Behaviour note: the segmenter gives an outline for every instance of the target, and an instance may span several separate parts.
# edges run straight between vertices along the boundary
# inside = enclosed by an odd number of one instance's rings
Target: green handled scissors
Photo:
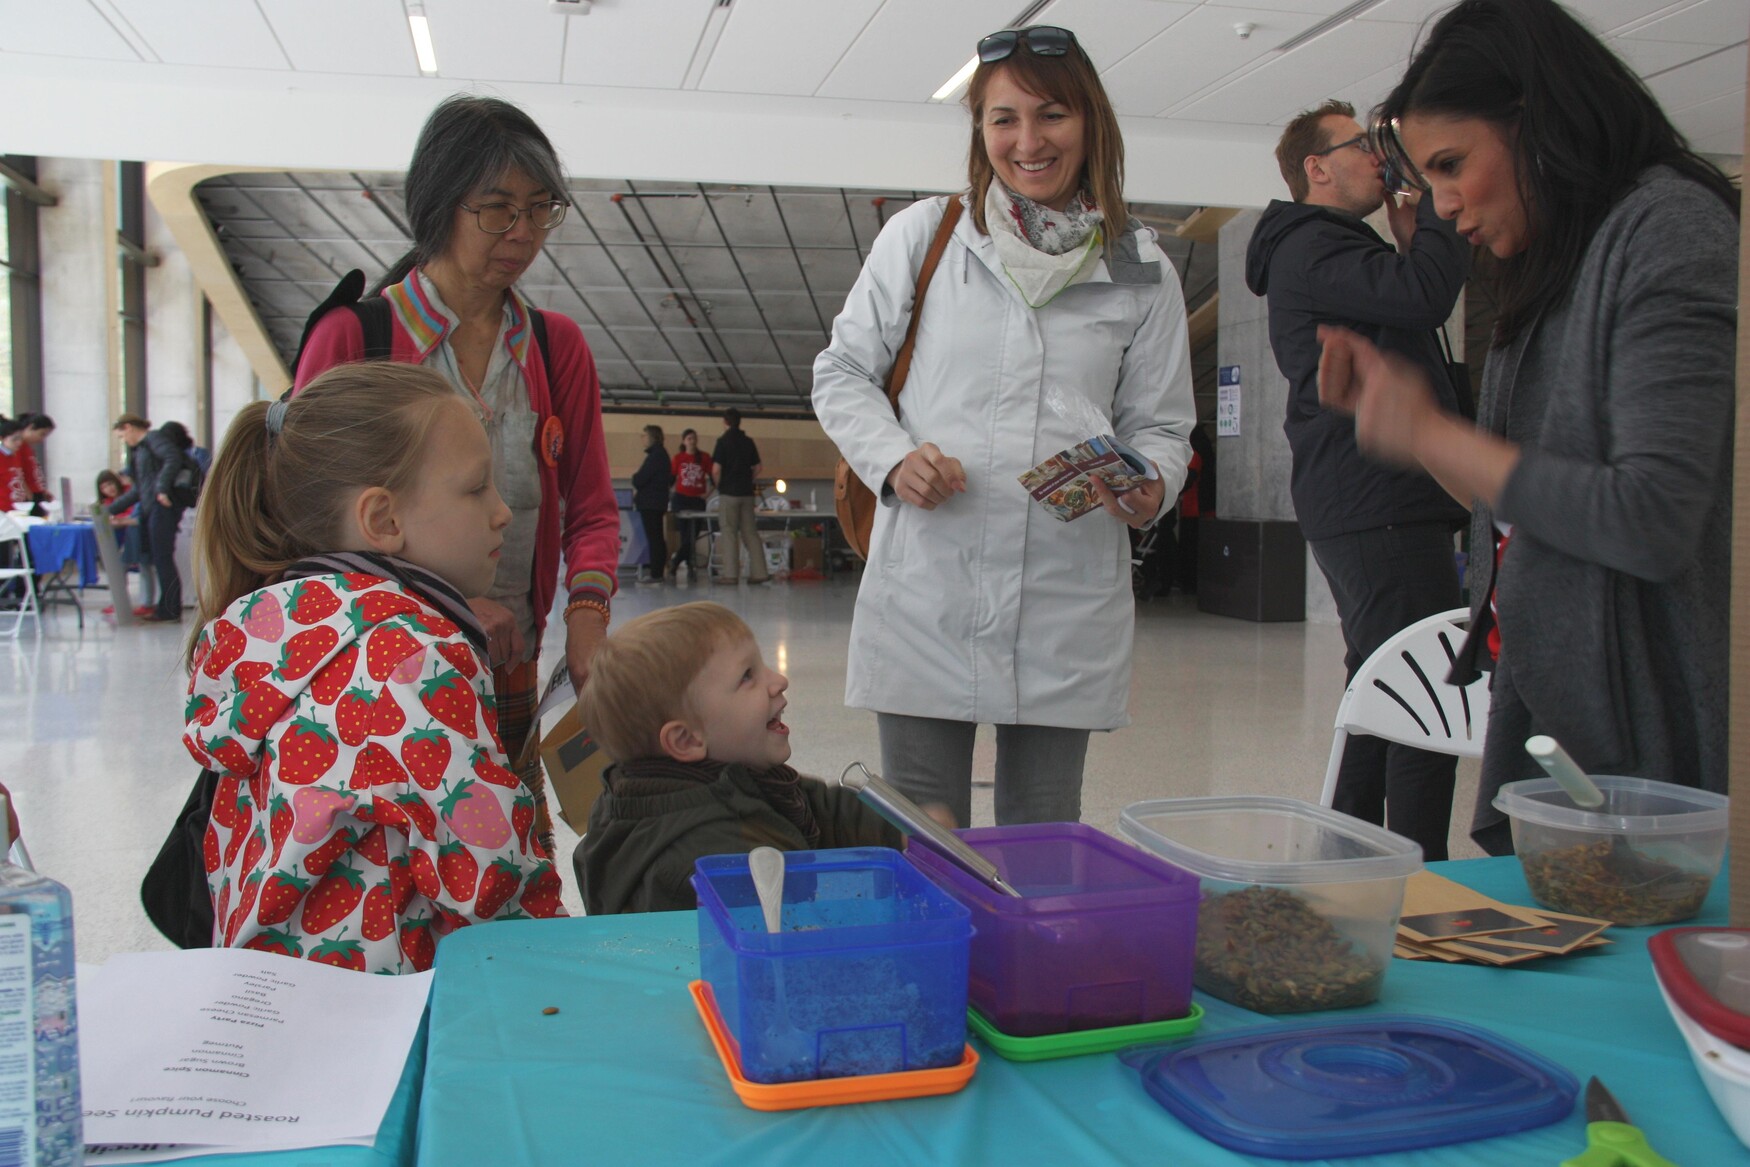
[[[1631,1124],[1625,1110],[1597,1078],[1589,1079],[1585,1095],[1587,1119],[1588,1149],[1578,1156],[1565,1160],[1560,1167],[1677,1167],[1673,1163],[1653,1150],[1641,1130]]]

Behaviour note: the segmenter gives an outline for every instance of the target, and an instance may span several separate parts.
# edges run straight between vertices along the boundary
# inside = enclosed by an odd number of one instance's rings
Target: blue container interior
[[[880,847],[788,853],[780,932],[767,933],[745,855],[705,857],[697,862],[693,882],[698,895],[701,977],[711,984],[723,1020],[736,1042],[744,1076],[755,1082],[778,1082],[942,1067],[957,1064],[964,1053],[969,911],[914,870],[896,851]]]

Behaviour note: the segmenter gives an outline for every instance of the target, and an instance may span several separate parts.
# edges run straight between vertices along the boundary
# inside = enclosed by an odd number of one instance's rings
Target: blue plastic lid
[[[1380,1014],[1340,1024],[1255,1026],[1176,1047],[1146,1047],[1124,1055],[1154,1100],[1200,1135],[1231,1150],[1283,1159],[1321,1159],[1394,1152],[1497,1136],[1539,1127],[1563,1119],[1571,1110],[1579,1087],[1573,1076],[1556,1064],[1478,1027],[1423,1017]]]

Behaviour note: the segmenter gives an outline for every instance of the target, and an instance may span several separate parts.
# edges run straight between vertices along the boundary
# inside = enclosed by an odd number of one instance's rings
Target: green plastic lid
[[[1204,1016],[1203,1008],[1193,1001],[1187,1015],[1181,1018],[1031,1037],[1016,1037],[1005,1034],[996,1028],[974,1008],[968,1007],[968,1026],[995,1052],[1009,1061],[1026,1062],[1109,1052],[1137,1044],[1187,1037],[1196,1032]]]

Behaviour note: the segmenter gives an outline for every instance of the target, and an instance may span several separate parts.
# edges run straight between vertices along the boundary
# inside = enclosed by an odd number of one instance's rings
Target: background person
[[[882,385],[904,336],[919,267],[948,206],[948,198],[924,199],[896,215],[880,234],[815,367],[814,404],[822,424],[861,478],[881,494],[851,631],[846,704],[877,710],[885,775],[917,801],[945,803],[958,823],[970,824],[970,763],[977,724],[997,725],[997,822],[1077,820],[1088,734],[1127,724],[1133,619],[1127,527],[1152,523],[1167,512],[1184,476],[1194,416],[1183,296],[1175,273],[1147,229],[1129,220],[1122,192],[1122,145],[1114,113],[1091,63],[1066,29],[1038,26],[984,37],[968,94],[972,128],[965,206],[926,301],[897,418]],[[1034,503],[1016,477],[1055,452],[1095,435],[1046,405],[1047,393],[1080,399],[1080,410],[1157,464],[1161,477],[1120,499],[1102,491],[1105,510],[1065,524]]]
[[[513,513],[494,580],[469,602],[487,632],[498,705],[499,731],[509,757],[518,760],[530,730],[535,705],[540,641],[563,565],[567,665],[579,690],[607,626],[619,552],[619,517],[601,431],[600,385],[592,356],[576,323],[556,313],[538,312],[547,336],[544,354],[534,347],[535,311],[515,288],[567,211],[564,173],[547,137],[525,113],[505,101],[462,94],[444,100],[423,126],[409,167],[403,195],[415,245],[376,286],[392,310],[391,360],[436,369],[481,420],[493,449],[494,485]],[[363,331],[354,313],[334,310],[316,323],[296,374],[299,388],[323,370],[364,357]],[[520,773],[536,795],[543,838],[550,830],[540,763],[533,755]]]
[[[1348,103],[1331,100],[1292,119],[1277,144],[1276,159],[1293,201],[1273,200],[1257,224],[1248,249],[1246,276],[1249,290],[1268,299],[1270,340],[1278,367],[1291,386],[1284,428],[1292,454],[1291,493],[1300,530],[1331,590],[1344,634],[1346,681],[1392,636],[1419,619],[1459,607],[1462,602],[1452,536],[1468,515],[1427,473],[1379,461],[1358,449],[1352,420],[1319,404],[1317,326],[1335,322],[1412,361],[1425,375],[1443,410],[1459,412],[1459,388],[1449,376],[1439,331],[1451,314],[1469,271],[1469,248],[1428,199],[1398,198],[1386,191],[1378,158]],[[1419,842],[1428,861],[1446,859],[1457,758],[1355,733],[1345,745],[1333,802],[1335,808]],[[1385,204],[1396,248],[1363,220]]]
[[[673,474],[661,427],[653,424],[644,427],[645,455],[642,464],[632,477],[634,507],[640,517],[648,548],[647,566],[640,571],[639,582],[662,582],[667,576],[668,555],[664,526]]]
[[[697,518],[688,517],[704,512],[714,478],[712,457],[699,449],[696,429],[688,428],[682,431],[679,448],[673,458],[671,468],[675,483],[670,507],[676,517],[678,539],[671,567],[671,574],[677,573],[683,562],[694,568],[698,533]]]
[[[711,471],[720,496],[719,513],[723,568],[715,583],[733,585],[739,581],[741,552],[745,547],[748,557],[748,584],[765,584],[769,580],[762,543],[757,532],[755,484],[763,469],[757,446],[740,428],[741,414],[732,407],[721,415],[726,429],[714,447]]]
[[[123,414],[114,425],[128,449],[125,475],[133,485],[107,505],[111,517],[134,510],[141,532],[140,548],[153,567],[157,583],[156,604],[137,607],[133,615],[145,622],[179,623],[182,615],[182,584],[175,558],[176,539],[186,505],[176,500],[172,487],[193,442],[182,424],[169,421],[154,431],[149,421],[135,414]]]
[[[1347,331],[1327,328],[1320,386],[1328,403],[1353,411],[1362,450],[1426,469],[1457,498],[1473,502],[1470,636],[1460,663],[1493,664],[1492,694],[1473,838],[1494,854],[1512,849],[1509,827],[1490,802],[1502,783],[1539,773],[1522,746],[1530,733],[1551,734],[1590,772],[1637,776],[1724,792],[1738,221],[1738,193],[1716,167],[1694,154],[1637,77],[1570,14],[1549,0],[1465,0],[1441,18],[1380,111],[1402,125],[1396,146],[1429,185],[1436,211],[1493,258],[1486,270],[1499,311],[1476,424],[1443,408],[1420,367]]]

